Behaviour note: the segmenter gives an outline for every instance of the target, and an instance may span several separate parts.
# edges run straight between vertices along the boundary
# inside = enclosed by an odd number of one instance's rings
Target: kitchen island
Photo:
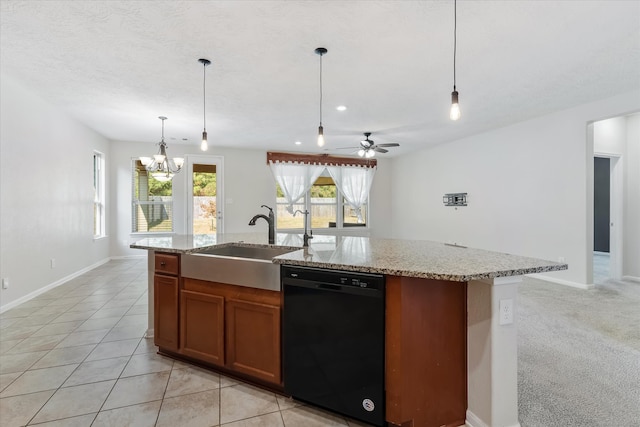
[[[517,330],[515,320],[517,305],[517,290],[522,275],[567,269],[567,265],[548,261],[427,241],[398,240],[348,236],[314,236],[309,248],[301,249],[302,235],[277,233],[276,246],[288,246],[292,251],[273,258],[273,263],[358,272],[384,274],[387,279],[386,343],[386,418],[391,425],[406,426],[446,425],[495,426],[518,426],[517,387]],[[143,239],[130,247],[149,250],[149,336],[154,334],[154,273],[158,272],[156,254],[194,254],[206,248],[231,244],[267,246],[265,235],[253,233],[218,236],[176,236]],[[262,313],[264,319],[277,319],[280,307],[270,295],[251,296],[262,307],[272,307]],[[272,371],[254,368],[258,381],[268,377],[275,384],[279,381],[279,371],[276,366]],[[451,378],[451,384],[427,384],[419,377],[422,371],[428,382],[441,377]],[[179,267],[174,278],[168,277],[176,290],[180,285]],[[195,289],[204,284],[186,279],[187,283]],[[438,408],[451,402],[451,406],[444,415]],[[462,338],[454,342],[449,337],[456,335],[458,330]],[[230,290],[224,289],[224,295],[228,298]],[[278,331],[273,331],[273,336],[279,338]]]

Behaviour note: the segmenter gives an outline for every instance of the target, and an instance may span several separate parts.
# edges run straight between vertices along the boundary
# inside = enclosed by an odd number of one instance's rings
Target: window
[[[94,151],[93,156],[93,177],[94,199],[94,239],[106,236],[105,227],[105,186],[104,157],[102,153]]]
[[[172,198],[172,181],[161,182],[153,178],[150,174],[138,159],[133,159],[132,224],[132,232],[145,233],[160,233],[173,231]]]
[[[316,180],[309,191],[294,204],[294,212],[309,210],[309,222],[312,229],[323,229],[359,226],[366,227],[367,203],[361,209],[364,222],[358,223],[357,215],[348,204],[326,169]],[[277,209],[277,229],[304,229],[304,215],[298,213],[295,217],[286,209],[289,205],[279,185],[277,185],[277,199],[276,203]]]
[[[369,194],[377,166],[376,159],[357,159],[325,155],[267,152],[267,161],[276,182],[276,229],[304,229],[304,214],[293,215],[298,211],[309,211],[309,226],[315,229],[323,229],[350,227],[366,227]]]

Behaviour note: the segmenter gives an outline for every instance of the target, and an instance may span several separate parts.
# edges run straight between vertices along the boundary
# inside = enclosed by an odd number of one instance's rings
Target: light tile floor
[[[242,383],[222,375],[159,355],[152,341],[143,337],[147,327],[147,261],[142,260],[113,260],[0,315],[0,427],[24,426],[28,425],[77,427],[94,426],[159,426],[297,427],[362,426],[366,425],[320,409],[305,405],[269,391]]]

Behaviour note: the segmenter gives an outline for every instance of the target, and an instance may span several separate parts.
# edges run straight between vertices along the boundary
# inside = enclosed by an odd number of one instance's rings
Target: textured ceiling
[[[453,1],[1,1],[0,68],[108,139],[157,142],[160,132],[159,115],[168,116],[165,133],[170,142],[198,145],[202,125],[202,66],[197,60],[202,57],[213,61],[207,69],[207,126],[212,154],[217,146],[312,152],[324,151],[314,145],[319,115],[319,58],[313,50],[321,45],[329,50],[323,58],[323,123],[329,152],[347,153],[351,150],[334,151],[335,147],[357,146],[361,132],[372,131],[376,143],[399,142],[386,156],[393,156],[631,90],[640,90],[640,1],[525,1],[458,1],[458,38],[457,79],[462,117],[457,123],[447,119],[453,76]],[[344,113],[335,110],[340,103],[349,107]]]

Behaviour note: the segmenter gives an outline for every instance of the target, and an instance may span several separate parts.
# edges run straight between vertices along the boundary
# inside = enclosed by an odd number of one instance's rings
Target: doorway
[[[623,180],[621,155],[594,153],[593,211],[593,284],[602,283],[610,278],[619,280],[622,275],[622,242]]]
[[[217,235],[223,232],[223,215],[221,202],[222,198],[223,164],[222,157],[216,156],[187,156],[187,163],[187,233],[195,235]]]
[[[594,283],[602,283],[609,277],[610,259],[610,212],[611,176],[610,159],[605,157],[594,157],[594,240],[593,277]]]

